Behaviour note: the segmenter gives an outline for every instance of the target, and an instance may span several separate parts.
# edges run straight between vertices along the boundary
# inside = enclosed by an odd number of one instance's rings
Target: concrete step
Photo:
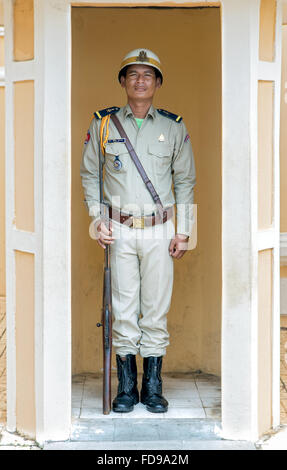
[[[156,441],[135,441],[131,442],[123,441],[97,441],[99,442],[92,441],[78,442],[72,441],[48,443],[45,443],[44,450],[94,450],[107,452],[117,450],[121,455],[120,451],[135,450],[159,451],[166,450],[176,451],[207,450],[257,450],[253,443],[242,441],[231,441],[219,439],[214,440],[170,440],[166,441],[162,440]],[[148,463],[143,461],[144,457],[138,454],[134,457],[131,453],[132,463]],[[185,457],[184,453],[181,453],[183,460]],[[128,454],[125,451],[125,454],[128,458]],[[149,463],[152,463],[152,456]]]
[[[198,441],[203,440],[221,440],[219,435],[221,427],[220,422],[210,419],[160,418],[150,418],[146,419],[142,418],[126,419],[123,417],[119,418],[84,419],[82,418],[76,419],[73,423],[71,437],[71,441],[91,442],[99,442],[108,441],[112,442],[123,441],[127,443],[141,441],[169,441],[194,440]]]

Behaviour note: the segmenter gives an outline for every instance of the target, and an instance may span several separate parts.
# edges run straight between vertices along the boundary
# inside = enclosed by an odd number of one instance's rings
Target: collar
[[[123,112],[124,118],[129,117],[127,116],[133,115],[133,113],[129,104],[128,104],[123,107]],[[157,117],[156,116],[156,110],[153,105],[151,105],[148,111],[147,115],[152,117],[153,118]]]

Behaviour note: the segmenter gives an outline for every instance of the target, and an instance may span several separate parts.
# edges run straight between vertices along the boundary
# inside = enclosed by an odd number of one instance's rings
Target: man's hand
[[[100,246],[105,249],[107,247],[104,245],[113,244],[115,239],[112,235],[113,227],[112,229],[112,224],[110,221],[109,230],[106,227],[104,222],[99,222],[97,226],[97,241]]]
[[[179,259],[184,255],[187,250],[187,245],[189,238],[188,236],[181,234],[176,234],[170,243],[169,250],[170,255],[174,258]]]

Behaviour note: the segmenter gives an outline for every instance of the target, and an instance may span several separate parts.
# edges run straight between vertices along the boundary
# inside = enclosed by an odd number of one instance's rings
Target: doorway
[[[89,217],[84,205],[79,171],[83,144],[94,111],[110,106],[124,106],[125,96],[117,81],[118,66],[127,52],[138,47],[145,47],[152,50],[159,56],[163,66],[164,82],[154,105],[182,115],[190,134],[195,158],[197,181],[195,189],[195,202],[197,206],[197,247],[175,263],[173,298],[168,317],[168,327],[170,334],[170,343],[164,363],[163,374],[183,380],[183,376],[191,379],[196,386],[196,374],[207,374],[207,379],[215,379],[214,387],[217,391],[216,409],[221,407],[218,395],[221,359],[221,294],[222,290],[221,269],[221,46],[220,7],[174,8],[99,8],[73,7],[72,12],[72,276],[72,371],[79,390],[83,390],[83,384],[100,377],[102,365],[102,350],[101,331],[95,325],[100,319],[102,296],[103,253],[101,248],[88,236]],[[142,370],[141,358],[138,358],[138,370]],[[116,371],[114,357],[112,370]]]

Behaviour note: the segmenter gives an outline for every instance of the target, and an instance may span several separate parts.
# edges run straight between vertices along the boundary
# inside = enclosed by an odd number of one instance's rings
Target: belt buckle
[[[138,230],[138,228],[143,229],[144,227],[144,217],[134,217],[133,215],[132,220],[132,226],[133,228],[137,228]]]

